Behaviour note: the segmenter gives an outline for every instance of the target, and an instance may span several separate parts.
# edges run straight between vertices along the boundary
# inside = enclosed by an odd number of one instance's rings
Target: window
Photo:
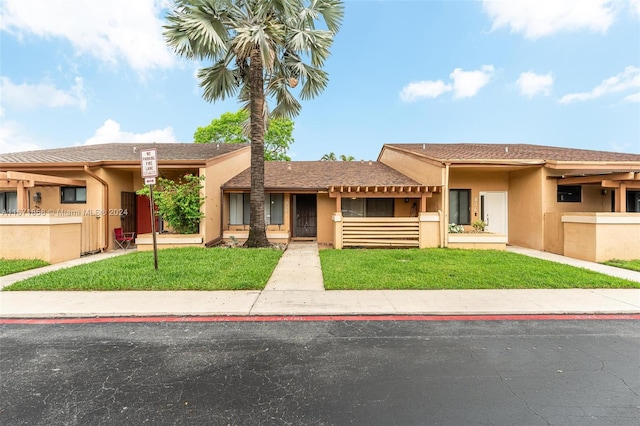
[[[557,202],[577,202],[577,203],[581,202],[581,185],[557,185]]]
[[[450,215],[449,222],[461,225],[470,225],[470,208],[471,190],[467,189],[450,189]]]
[[[250,194],[243,194],[232,193],[230,196],[230,214],[229,223],[233,225],[241,225],[250,223]]]
[[[230,196],[230,212],[229,223],[232,225],[246,225],[250,224],[250,194],[246,193],[232,193]],[[284,194],[265,194],[265,221],[266,225],[275,224],[279,225],[284,224]]]
[[[284,217],[283,213],[284,201],[284,194],[265,194],[265,224],[275,224],[279,225],[284,224]]]
[[[61,187],[61,203],[86,203],[86,187]]]
[[[342,214],[346,217],[394,217],[394,198],[342,198]]]
[[[17,211],[17,192],[0,192],[0,213],[11,213]]]
[[[627,197],[626,212],[640,212],[640,191],[635,190],[631,190],[626,192]]]

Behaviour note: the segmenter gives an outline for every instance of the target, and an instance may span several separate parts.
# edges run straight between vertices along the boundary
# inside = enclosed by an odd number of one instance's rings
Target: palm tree
[[[321,161],[336,161],[337,159],[335,153],[331,152],[327,154],[325,154],[321,157]]]
[[[251,162],[250,230],[246,245],[250,247],[264,247],[269,245],[266,235],[264,216],[264,135],[269,116],[292,118],[299,114],[301,106],[291,90],[301,83],[298,94],[301,100],[313,98],[325,88],[328,82],[328,74],[322,69],[334,37],[341,25],[344,9],[341,0],[176,0],[168,14],[164,34],[167,44],[180,56],[194,60],[212,61],[214,65],[197,70],[197,75],[204,99],[211,102],[237,96],[250,117]],[[275,100],[275,108],[269,111],[267,99]],[[327,29],[316,29],[317,24]]]
[[[351,156],[352,155],[347,156],[343,154],[341,154],[340,157],[341,161],[351,161],[355,160],[355,157]]]

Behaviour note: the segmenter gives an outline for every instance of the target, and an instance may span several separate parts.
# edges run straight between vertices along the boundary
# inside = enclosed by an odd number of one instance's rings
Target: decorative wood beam
[[[563,178],[558,178],[558,185],[575,185],[580,184],[599,183],[605,180],[609,181],[613,181],[630,180],[634,179],[634,172],[627,172],[623,173],[619,173],[604,175],[597,175],[583,176]]]
[[[11,171],[7,171],[6,175],[9,180],[25,181],[40,185],[46,186],[47,184],[58,185],[81,186],[86,186],[86,180],[66,178],[61,177],[37,174]]]

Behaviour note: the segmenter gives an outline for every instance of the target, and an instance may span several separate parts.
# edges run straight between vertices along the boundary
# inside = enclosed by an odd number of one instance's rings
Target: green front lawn
[[[603,262],[605,264],[611,266],[627,269],[640,272],[640,259],[634,260],[620,260],[614,259],[609,261]]]
[[[60,270],[37,276],[16,283],[3,290],[173,290],[256,290],[263,289],[283,252],[275,249],[182,248],[158,250],[158,271],[154,270],[152,251],[144,252],[137,252]]]
[[[362,250],[349,249],[345,250],[320,250],[320,256],[326,290],[409,289],[497,289],[520,288],[640,288],[640,283],[619,279],[587,270],[502,251],[439,249],[408,249],[396,250],[378,249]],[[153,271],[153,252],[137,252],[36,276],[9,286],[4,290],[258,290],[263,289],[282,254],[281,250],[269,249],[184,248],[159,250],[159,271]]]
[[[355,289],[359,290],[376,289],[492,289],[575,288],[640,288],[640,283],[625,280],[578,268],[503,251],[482,250],[430,249],[406,249],[401,250],[371,249],[364,250],[348,249],[344,250],[321,250],[320,255],[326,290]]]
[[[46,262],[38,259],[8,259],[0,258],[0,276],[3,276],[24,271],[45,266],[50,264]]]

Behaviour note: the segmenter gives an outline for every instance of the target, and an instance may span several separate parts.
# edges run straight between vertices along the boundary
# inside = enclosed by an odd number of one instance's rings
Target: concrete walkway
[[[15,318],[143,316],[285,315],[468,315],[523,314],[640,314],[640,289],[478,290],[412,290],[324,291],[317,247],[317,243],[293,242],[287,248],[264,291],[175,291],[71,292],[0,292],[0,317]],[[591,269],[604,267],[589,262],[574,264],[575,260],[510,246],[509,250],[557,261]],[[83,258],[85,262],[123,253],[115,252]],[[618,268],[605,267],[598,272],[619,274]],[[14,281],[13,275],[2,279],[2,286]],[[640,280],[640,273],[633,273],[627,278]],[[68,267],[68,264],[58,264],[55,268]],[[46,268],[28,272],[33,275]]]

